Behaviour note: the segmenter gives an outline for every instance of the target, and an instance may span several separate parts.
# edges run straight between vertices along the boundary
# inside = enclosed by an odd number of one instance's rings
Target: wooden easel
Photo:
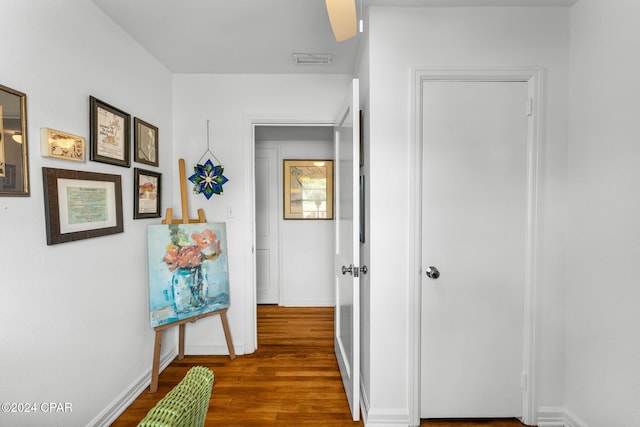
[[[155,327],[155,340],[150,393],[156,392],[158,388],[159,365],[162,340],[164,330],[175,326],[179,326],[179,347],[178,360],[184,359],[184,336],[186,323],[192,323],[203,318],[219,314],[220,316],[230,357],[232,360],[236,357],[231,337],[228,321],[226,315],[228,308],[225,308],[192,317],[168,324]],[[181,192],[182,219],[174,219],[172,207],[166,210],[166,218],[161,222],[164,224],[183,223],[181,224],[198,223],[206,223],[203,209],[198,209],[198,219],[189,219],[188,212],[188,206],[186,190],[186,184],[185,163],[184,159],[179,159],[180,186]]]

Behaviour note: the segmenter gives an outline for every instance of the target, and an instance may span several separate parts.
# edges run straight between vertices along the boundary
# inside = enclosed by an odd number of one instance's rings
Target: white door
[[[359,327],[360,304],[359,297],[359,188],[359,80],[353,81],[347,98],[336,120],[335,153],[335,230],[336,234],[335,263],[336,304],[335,309],[335,351],[353,420],[359,420],[360,413],[359,406],[360,395],[359,391],[360,355],[359,346],[360,342]]]
[[[423,82],[422,119],[423,144],[422,245],[421,404],[421,418],[522,417],[523,392],[522,388],[527,188],[528,87],[526,82],[471,81],[446,81],[428,80]]]
[[[279,255],[278,220],[279,216],[278,191],[278,152],[276,148],[265,148],[255,147],[255,174],[256,180],[255,184],[256,228],[256,296],[258,304],[277,304],[279,300]]]

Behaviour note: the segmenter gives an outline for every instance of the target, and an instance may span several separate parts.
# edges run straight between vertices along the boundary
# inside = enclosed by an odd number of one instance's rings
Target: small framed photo
[[[134,120],[134,161],[136,162],[154,166],[159,166],[158,153],[158,128],[136,117]]]
[[[333,160],[284,160],[283,186],[284,194],[284,219],[322,220],[333,219]]]
[[[85,162],[86,141],[83,137],[60,131],[48,128],[41,128],[41,156],[81,162]]]
[[[153,218],[161,217],[161,174],[156,172],[134,168],[134,219]]]
[[[43,176],[47,240],[47,244],[51,245],[83,239],[124,232],[123,222],[121,176],[116,175],[42,167]]]
[[[105,163],[126,167],[130,167],[130,157],[131,145],[130,141],[131,125],[131,116],[127,113],[102,101],[90,95],[90,160]]]

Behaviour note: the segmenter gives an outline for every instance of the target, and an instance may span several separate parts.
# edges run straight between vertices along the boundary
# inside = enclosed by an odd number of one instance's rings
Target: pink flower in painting
[[[207,259],[211,259],[219,254],[220,250],[220,243],[216,235],[213,231],[207,229],[199,233],[193,233],[191,236],[193,240],[200,250],[203,256]]]
[[[220,243],[216,235],[213,231],[206,229],[198,233],[193,233],[191,236],[192,242],[185,241],[186,236],[175,227],[172,231],[172,243],[167,246],[166,253],[163,260],[169,267],[170,271],[180,268],[192,268],[201,265],[204,260],[215,260],[221,254]]]

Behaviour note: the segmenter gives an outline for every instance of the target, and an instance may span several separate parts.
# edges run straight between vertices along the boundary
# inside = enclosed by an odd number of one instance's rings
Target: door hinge
[[[527,388],[527,374],[524,372],[522,372],[521,375],[521,386],[522,390],[526,390]]]
[[[533,114],[533,98],[529,97],[527,99],[526,106],[527,116],[532,116]]]

